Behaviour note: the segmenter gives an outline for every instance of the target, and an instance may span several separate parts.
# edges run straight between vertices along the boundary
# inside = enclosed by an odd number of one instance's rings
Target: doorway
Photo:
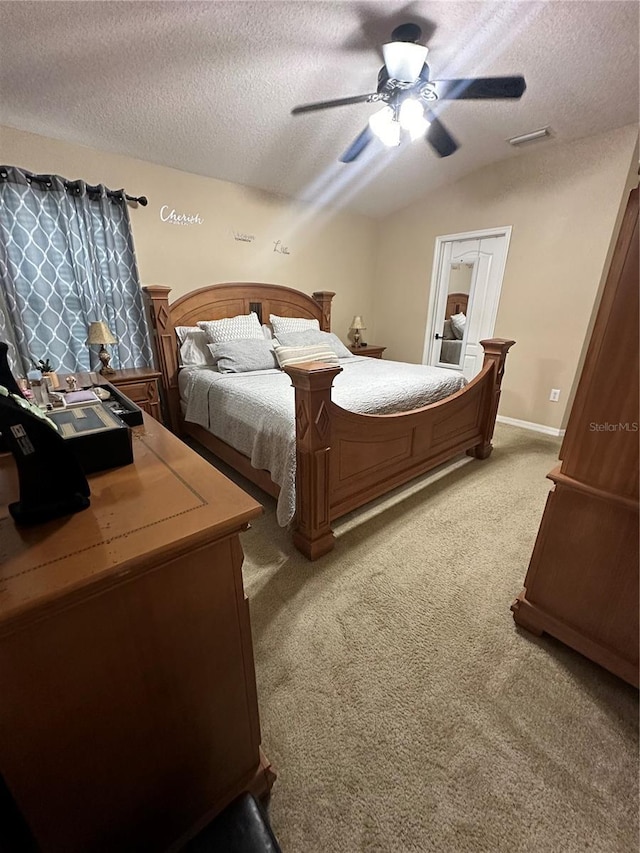
[[[512,226],[438,237],[436,241],[423,358],[424,364],[458,370],[469,380],[482,369],[484,354],[479,341],[493,336]]]

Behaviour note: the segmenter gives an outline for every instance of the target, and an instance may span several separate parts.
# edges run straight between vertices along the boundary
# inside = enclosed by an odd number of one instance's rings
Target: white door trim
[[[429,296],[429,301],[422,360],[423,365],[429,362],[434,331],[433,326],[435,316],[437,309],[437,292],[444,256],[444,247],[446,243],[464,240],[481,239],[488,237],[506,237],[504,259],[499,277],[499,285],[493,297],[491,308],[489,315],[492,336],[495,326],[503,279],[509,250],[512,226],[502,226],[494,228],[444,235],[436,237]]]

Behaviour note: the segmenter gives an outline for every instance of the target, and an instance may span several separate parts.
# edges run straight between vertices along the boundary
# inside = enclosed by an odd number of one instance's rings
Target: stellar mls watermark
[[[615,423],[605,422],[600,423],[594,422],[589,423],[589,430],[592,432],[638,432],[639,428],[638,422],[619,422]]]

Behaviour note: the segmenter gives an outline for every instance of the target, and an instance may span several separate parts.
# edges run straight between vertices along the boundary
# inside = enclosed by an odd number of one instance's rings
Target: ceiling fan
[[[459,145],[428,106],[440,100],[469,99],[516,99],[521,97],[526,88],[524,76],[516,76],[430,80],[426,58],[429,48],[418,43],[422,35],[421,27],[413,23],[405,23],[392,30],[390,43],[383,45],[384,64],[379,72],[377,90],[373,93],[301,105],[291,109],[293,115],[358,103],[384,103],[382,109],[372,115],[367,125],[340,158],[341,163],[353,162],[376,136],[387,146],[392,147],[400,144],[403,130],[413,140],[423,136],[440,157],[447,157],[458,149]]]

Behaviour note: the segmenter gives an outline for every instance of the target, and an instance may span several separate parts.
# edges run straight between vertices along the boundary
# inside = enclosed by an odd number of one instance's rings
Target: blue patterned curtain
[[[96,347],[88,347],[86,342],[90,321],[105,321],[117,340],[109,349],[114,368],[142,367],[152,365],[152,352],[138,276],[125,191],[112,192],[103,186],[91,187],[80,181],[70,182],[56,176],[38,176],[14,167],[0,166],[0,339],[8,342],[15,373],[24,375],[40,358],[48,358],[56,371],[69,372],[92,370],[100,366]]]

